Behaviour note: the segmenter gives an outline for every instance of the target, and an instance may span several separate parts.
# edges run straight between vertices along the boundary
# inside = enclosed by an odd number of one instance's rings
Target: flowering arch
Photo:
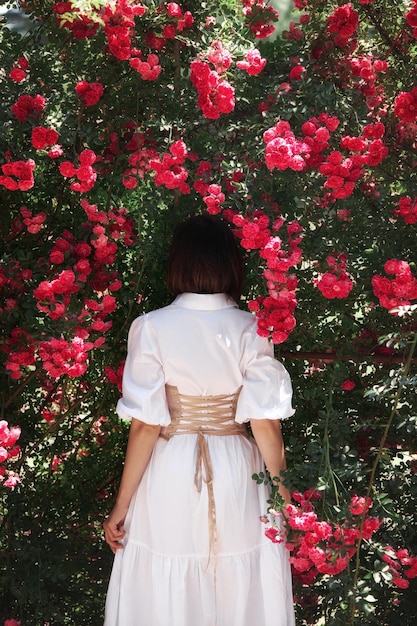
[[[225,218],[243,249],[247,279],[242,306],[257,315],[259,334],[271,338],[294,379],[296,416],[285,428],[289,460],[288,480],[298,507],[288,511],[297,603],[306,625],[318,623],[326,606],[326,624],[391,622],[395,611],[405,623],[416,618],[414,604],[416,539],[410,532],[416,504],[415,365],[417,278],[414,235],[417,221],[416,158],[417,103],[415,77],[416,3],[370,0],[324,3],[294,0],[288,22],[265,0],[222,0],[216,3],[115,0],[27,1],[22,5],[37,26],[23,39],[3,26],[0,31],[3,66],[0,150],[1,249],[0,284],[2,411],[0,426],[0,492],[4,502],[5,551],[8,569],[3,579],[5,619],[86,624],[99,617],[110,558],[101,550],[99,521],[109,507],[120,469],[125,433],[114,413],[123,369],[127,328],[136,315],[169,302],[163,279],[167,247],[176,223],[187,215],[205,211]],[[271,540],[278,540],[278,501],[264,521]],[[39,590],[30,594],[29,575],[36,570]],[[50,570],[38,558],[39,550],[51,553]],[[81,617],[72,593],[82,598],[85,617]]]

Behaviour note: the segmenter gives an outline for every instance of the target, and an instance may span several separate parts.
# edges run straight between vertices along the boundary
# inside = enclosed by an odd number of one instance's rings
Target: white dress
[[[282,544],[274,544],[264,536],[264,526],[259,518],[267,510],[268,488],[252,480],[252,474],[263,470],[262,458],[254,441],[240,435],[220,436],[206,435],[213,471],[217,537],[216,556],[210,546],[208,492],[204,485],[199,493],[194,484],[197,434],[180,434],[168,440],[159,438],[126,517],[124,549],[116,552],[106,603],[105,626],[294,626],[294,618],[291,577],[287,551]],[[231,394],[241,387],[235,419],[239,424],[255,419],[284,419],[294,414],[291,404],[292,390],[289,376],[283,365],[274,359],[271,343],[256,334],[256,321],[250,313],[242,311],[224,294],[181,294],[171,305],[137,318],[129,331],[128,352],[123,379],[123,396],[116,405],[119,416],[126,419],[136,418],[148,423],[166,427],[171,422],[164,385],[176,386],[181,394],[196,396]]]

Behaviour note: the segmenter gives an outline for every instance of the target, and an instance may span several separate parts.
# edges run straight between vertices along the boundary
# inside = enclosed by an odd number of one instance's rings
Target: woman
[[[265,465],[274,478],[285,468],[285,453],[279,420],[292,416],[290,379],[284,367],[274,359],[272,344],[257,335],[255,317],[238,309],[243,280],[242,260],[232,232],[220,219],[205,214],[187,219],[176,231],[168,259],[167,288],[177,297],[171,305],[136,318],[129,332],[128,352],[123,379],[123,396],[116,407],[120,417],[132,420],[123,474],[114,509],[104,523],[105,538],[115,556],[106,605],[105,626],[293,626],[294,618],[288,555],[282,544],[272,544],[264,535],[259,517],[264,513],[269,495],[266,485],[257,485],[251,476]],[[279,482],[279,492],[287,503],[291,500],[287,488]],[[246,425],[250,421],[253,437],[248,436]]]

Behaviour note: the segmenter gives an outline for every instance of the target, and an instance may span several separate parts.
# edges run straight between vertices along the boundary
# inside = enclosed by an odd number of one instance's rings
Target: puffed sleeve
[[[293,415],[295,411],[292,407],[292,384],[288,373],[283,364],[276,360],[274,356],[273,345],[267,338],[260,337],[252,326],[245,342],[245,357],[242,363],[243,369],[243,382],[236,409],[236,421],[242,423],[258,419],[284,419]]]
[[[148,424],[166,426],[171,422],[166,399],[164,375],[156,333],[146,314],[133,321],[129,331],[128,342],[128,351],[123,375],[122,388],[122,396],[117,403],[116,410],[119,416],[124,419],[136,418]]]

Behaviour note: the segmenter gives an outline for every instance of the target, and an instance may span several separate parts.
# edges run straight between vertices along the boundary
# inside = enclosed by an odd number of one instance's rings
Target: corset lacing
[[[194,482],[196,488],[200,493],[203,481],[207,486],[208,494],[209,549],[209,562],[212,552],[215,558],[214,571],[216,571],[218,549],[216,519],[216,512],[213,485],[213,471],[207,442],[205,435],[227,436],[236,435],[248,436],[245,424],[239,424],[234,421],[237,402],[241,387],[234,394],[210,396],[192,396],[180,394],[176,386],[166,385],[166,394],[171,420],[171,424],[163,430],[161,436],[168,440],[173,436],[184,434],[197,434],[197,449]]]

